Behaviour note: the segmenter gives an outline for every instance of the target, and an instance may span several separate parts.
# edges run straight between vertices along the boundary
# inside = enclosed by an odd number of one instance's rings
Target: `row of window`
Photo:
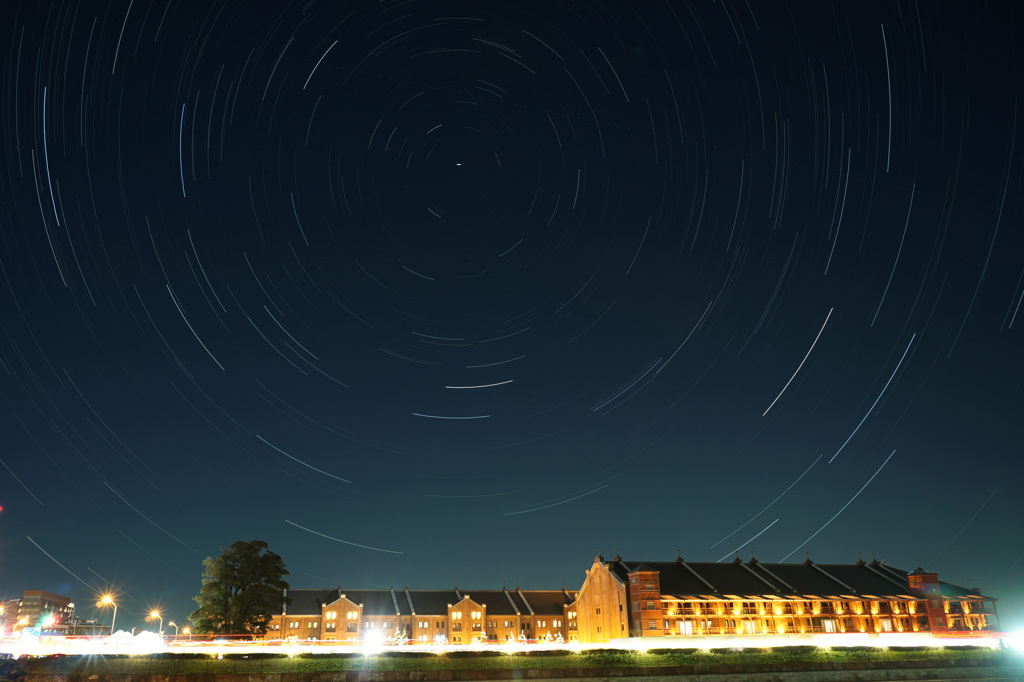
[[[303,625],[301,621],[293,620],[288,622],[287,629],[300,629]],[[430,626],[430,621],[417,621],[417,628],[427,630]],[[555,628],[562,627],[563,619],[553,619],[550,626]],[[377,627],[375,621],[365,621],[363,628],[370,629]],[[389,630],[392,626],[392,621],[387,620],[381,623],[380,628]],[[503,620],[503,628],[515,627],[515,622],[510,620]],[[307,621],[306,627],[312,629],[318,627],[318,621]],[[548,620],[540,620],[536,622],[538,628],[546,628]],[[488,628],[498,628],[498,621],[487,621]],[[436,621],[435,629],[445,629],[444,621]],[[329,622],[324,624],[328,630],[335,630],[335,623]],[[461,630],[461,623],[454,623],[452,629]],[[480,630],[482,624],[474,623],[473,630]],[[349,623],[349,631],[354,631],[355,623]],[[523,627],[528,630],[532,627],[529,623],[524,623]],[[274,624],[272,629],[280,629],[280,624]]]
[[[337,611],[327,611],[325,614],[325,620],[331,621],[337,619]],[[358,611],[350,611],[345,614],[347,620],[358,620]]]

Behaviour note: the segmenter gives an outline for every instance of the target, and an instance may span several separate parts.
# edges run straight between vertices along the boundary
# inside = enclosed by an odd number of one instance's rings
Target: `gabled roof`
[[[815,564],[809,560],[798,564],[771,564],[752,560],[748,562],[735,561],[726,563],[688,562],[678,559],[673,562],[642,562],[617,559],[607,563],[609,571],[622,582],[628,583],[628,575],[638,570],[659,571],[660,594],[684,597],[712,595],[724,598],[764,595],[790,596],[813,595],[820,598],[848,596],[883,597],[902,595],[923,598],[925,593],[910,588],[907,580],[908,572],[876,561],[869,563],[861,561],[851,564]],[[980,597],[977,591],[942,582],[942,594],[953,598]]]
[[[401,593],[400,591],[374,589],[370,590],[344,590],[341,594],[354,603],[363,607],[363,616],[385,616],[410,615],[408,604],[403,594],[401,599],[397,599]],[[396,600],[398,607],[396,611]]]
[[[409,590],[410,595],[417,615],[440,615],[447,616],[449,603],[453,605],[462,600],[457,596],[454,590]]]
[[[478,604],[485,606],[487,614],[496,616],[503,615],[508,615],[513,616],[518,614],[513,605],[504,591],[500,590],[460,590],[464,597],[468,597],[472,601]],[[526,610],[516,601],[515,605],[521,613]],[[512,593],[513,599],[515,598],[514,592]]]
[[[563,614],[564,607],[573,602],[562,590],[520,590],[521,594],[516,594],[516,597],[525,598],[535,615],[558,616]]]
[[[338,589],[289,589],[287,595],[289,602],[287,606],[287,615],[294,616],[321,615],[322,605],[336,601],[338,597]],[[281,613],[280,606],[274,613],[278,615]]]

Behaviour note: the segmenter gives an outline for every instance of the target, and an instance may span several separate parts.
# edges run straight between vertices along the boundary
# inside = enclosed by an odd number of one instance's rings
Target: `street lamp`
[[[159,635],[163,636],[162,635],[162,615],[157,610],[153,610],[149,615],[149,619],[158,619],[160,623],[159,628]]]
[[[108,595],[104,595],[100,601],[97,605],[99,606],[112,605],[114,609],[113,614],[110,632],[113,636],[115,623],[116,621],[117,605],[109,594]]]
[[[189,642],[191,639],[191,630],[188,626],[184,628],[184,633],[188,636]]]
[[[175,640],[177,640],[179,627],[177,625],[174,621],[170,621],[168,626],[171,626],[175,628]]]
[[[49,614],[40,621],[40,636],[45,630],[47,626],[52,626],[55,621],[55,617],[51,614]]]

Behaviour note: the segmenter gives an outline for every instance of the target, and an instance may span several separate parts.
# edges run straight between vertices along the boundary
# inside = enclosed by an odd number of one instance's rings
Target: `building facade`
[[[860,633],[930,633],[935,636],[990,636],[999,630],[994,598],[985,596],[978,591],[939,581],[937,574],[920,569],[908,573],[877,561],[821,565],[808,560],[800,564],[766,564],[755,560],[726,563],[690,563],[678,558],[673,562],[648,563],[623,561],[619,556],[609,562],[597,556],[577,596],[579,641],[595,644],[625,637],[784,635]]]
[[[928,633],[934,636],[992,636],[1000,630],[993,597],[939,580],[937,574],[920,569],[907,572],[877,561],[848,564],[766,564],[755,560],[724,563],[689,563],[678,557],[672,562],[643,563],[597,556],[579,590],[411,590],[407,588],[382,590],[296,589],[284,593],[281,611],[273,615],[265,639],[348,642],[389,641],[460,644],[539,640],[600,644],[623,638],[792,635],[862,633]]]
[[[459,590],[411,590],[407,588],[382,590],[343,590],[339,588],[332,590],[291,589],[284,594],[281,612],[273,615],[265,637],[269,640],[307,640],[344,642],[391,641],[462,644],[527,640],[571,641],[576,639],[574,595],[566,590]]]
[[[2,606],[3,631],[18,632],[26,628],[40,628],[43,632],[57,634],[67,634],[69,627],[74,615],[74,605],[68,597],[40,590],[24,591],[19,599],[6,600]]]

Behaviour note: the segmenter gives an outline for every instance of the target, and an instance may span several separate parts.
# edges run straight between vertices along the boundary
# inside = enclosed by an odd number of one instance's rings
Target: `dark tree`
[[[282,606],[282,594],[290,585],[282,579],[288,572],[280,556],[270,551],[266,542],[255,540],[251,542],[236,541],[217,558],[207,557],[204,561],[203,583],[200,594],[193,599],[200,605],[190,616],[193,632],[200,634],[264,634],[272,614]]]

